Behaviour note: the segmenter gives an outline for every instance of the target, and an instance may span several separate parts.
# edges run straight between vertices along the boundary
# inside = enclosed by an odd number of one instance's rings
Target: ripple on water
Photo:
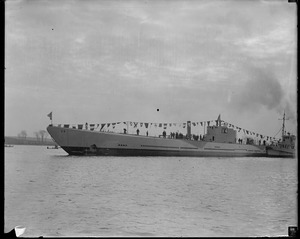
[[[27,227],[24,236],[133,236],[141,237],[164,236],[247,236],[286,235],[288,226],[297,225],[297,160],[240,158],[219,159],[215,158],[130,157],[70,157],[58,150],[48,151],[42,147],[25,147],[18,146],[12,151],[5,151],[5,216],[6,228],[21,224]]]

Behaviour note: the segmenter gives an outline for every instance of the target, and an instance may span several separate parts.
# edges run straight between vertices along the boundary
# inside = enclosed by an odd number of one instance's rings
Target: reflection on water
[[[27,228],[23,236],[157,236],[266,236],[287,235],[288,226],[297,226],[297,159],[263,158],[196,158],[174,157],[107,157],[91,156],[87,157],[69,156],[61,149],[48,149],[44,146],[16,146],[11,148],[5,148],[5,227],[12,228],[17,225],[22,225]]]

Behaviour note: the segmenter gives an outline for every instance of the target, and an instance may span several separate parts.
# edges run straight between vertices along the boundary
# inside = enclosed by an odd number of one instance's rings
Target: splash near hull
[[[197,157],[266,157],[266,148],[263,146],[242,144],[230,143],[224,143],[200,141],[181,139],[173,139],[125,134],[111,133],[69,128],[65,128],[49,125],[47,130],[56,143],[70,155],[92,155],[115,156],[174,156]]]

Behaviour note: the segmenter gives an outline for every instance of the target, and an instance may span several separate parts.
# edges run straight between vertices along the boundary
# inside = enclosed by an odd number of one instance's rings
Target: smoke
[[[286,98],[283,100],[283,104],[281,106],[277,107],[277,111],[282,114],[282,113],[284,110],[287,118],[288,119],[289,119],[291,124],[296,124],[297,122],[297,117],[296,110],[297,112],[296,105],[291,102],[297,102],[297,99],[291,100],[295,97],[289,97],[292,98],[292,99]]]
[[[293,106],[292,101],[286,94],[279,81],[274,75],[272,70],[265,68],[261,68],[248,65],[245,71],[246,82],[241,85],[240,89],[233,94],[230,101],[233,107],[239,112],[257,112],[263,107],[269,110],[276,110],[281,116],[284,110],[291,115],[292,118],[296,119],[295,110]]]

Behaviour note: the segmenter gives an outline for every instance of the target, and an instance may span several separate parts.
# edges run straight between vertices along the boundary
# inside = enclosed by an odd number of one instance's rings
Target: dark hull
[[[98,148],[92,151],[90,148],[80,147],[68,147],[64,146],[66,147],[62,147],[69,155],[88,156],[159,156],[188,157],[266,157],[266,153],[240,153],[232,151],[226,152],[219,152],[217,151],[213,152],[209,151],[205,152],[193,151],[165,150],[161,150],[139,149],[129,149],[107,148]]]
[[[289,158],[295,158],[295,150],[284,150],[280,148],[276,147],[267,147],[266,152],[267,150],[267,156],[270,157]]]

